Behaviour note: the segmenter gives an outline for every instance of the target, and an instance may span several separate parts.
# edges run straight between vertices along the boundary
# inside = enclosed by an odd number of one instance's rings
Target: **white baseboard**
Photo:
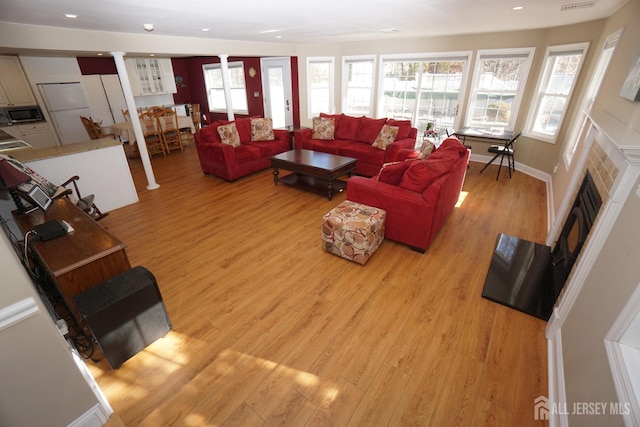
[[[68,427],[100,427],[104,426],[110,417],[110,413],[105,413],[105,408],[101,405],[97,404],[85,413],[80,417],[72,422]]]
[[[561,334],[559,329],[553,336],[549,337],[547,342],[548,346],[547,353],[548,351],[548,402],[552,405],[558,405],[555,407],[563,407],[566,402],[566,395]],[[549,427],[569,427],[568,417],[565,411],[553,411],[549,407]]]

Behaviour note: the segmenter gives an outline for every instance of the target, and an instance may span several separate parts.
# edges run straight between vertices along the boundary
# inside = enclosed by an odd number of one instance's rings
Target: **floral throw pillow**
[[[312,121],[313,125],[312,132],[312,139],[323,140],[335,140],[335,119],[332,117],[314,117]]]
[[[238,147],[240,144],[240,139],[238,131],[236,126],[233,122],[228,124],[219,126],[217,130],[223,144],[231,145],[233,147]]]
[[[424,159],[428,157],[433,151],[435,148],[435,146],[431,141],[425,140],[422,145],[420,149],[420,152],[418,156],[418,159]]]
[[[386,150],[387,146],[393,142],[398,134],[399,128],[398,126],[390,126],[385,124],[380,131],[373,144],[371,145],[374,147],[382,150]]]
[[[271,118],[250,118],[251,130],[251,141],[273,141],[275,138],[273,130],[273,124]]]

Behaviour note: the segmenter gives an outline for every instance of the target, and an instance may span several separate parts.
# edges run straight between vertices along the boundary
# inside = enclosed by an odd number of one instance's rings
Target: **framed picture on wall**
[[[640,51],[636,56],[635,60],[632,65],[623,85],[620,95],[624,98],[634,102],[640,101]]]

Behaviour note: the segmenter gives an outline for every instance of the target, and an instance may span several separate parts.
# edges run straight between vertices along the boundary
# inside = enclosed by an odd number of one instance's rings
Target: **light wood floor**
[[[173,324],[173,331],[125,363],[119,370],[112,371],[103,363],[86,363],[125,426],[403,426],[520,426],[545,425],[533,419],[533,399],[547,393],[547,355],[543,321],[481,298],[481,293],[497,233],[503,232],[543,243],[546,235],[546,185],[517,171],[511,181],[506,174],[497,183],[493,166],[480,175],[481,164],[471,163],[463,190],[467,195],[424,255],[387,239],[365,267],[322,251],[320,228],[322,215],[346,198],[342,193],[330,201],[322,196],[273,183],[270,169],[230,183],[202,174],[193,145],[184,152],[152,159],[160,189],[145,191],[146,181],[139,161],[133,160],[131,166],[141,202],[114,211],[100,223],[126,243],[131,265],[143,265],[155,275]]]

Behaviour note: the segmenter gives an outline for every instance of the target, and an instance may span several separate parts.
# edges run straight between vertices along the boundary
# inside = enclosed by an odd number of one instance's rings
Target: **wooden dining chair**
[[[155,114],[157,121],[159,130],[165,145],[167,152],[178,149],[182,151],[184,147],[181,134],[178,123],[177,114],[173,109],[164,109]]]
[[[201,121],[200,104],[198,103],[193,103],[191,104],[190,105],[190,114],[196,131],[200,130],[201,128]]]
[[[125,122],[129,122],[131,121],[128,109],[122,109],[121,111]]]
[[[99,123],[93,121],[91,117],[87,117],[79,116],[87,133],[92,140],[103,138],[110,137],[115,139],[116,138],[115,134],[111,133],[103,133],[101,127]]]
[[[138,116],[139,118],[146,145],[150,156],[161,153],[165,156],[168,152],[166,149],[163,138],[159,130],[157,119],[155,115],[149,112],[144,112]]]

